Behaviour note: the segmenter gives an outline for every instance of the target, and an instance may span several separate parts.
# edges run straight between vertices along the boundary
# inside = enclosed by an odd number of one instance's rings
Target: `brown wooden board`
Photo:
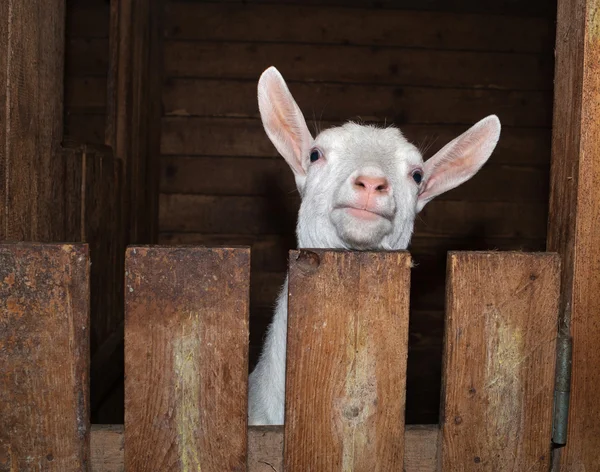
[[[163,155],[243,156],[256,157],[279,157],[274,147],[267,137],[259,119],[204,118],[190,117],[169,117],[163,119],[161,148]],[[549,129],[537,128],[504,128],[491,160],[496,163],[525,165],[530,164],[547,165],[550,154],[551,133]],[[441,125],[405,125],[399,127],[408,140],[420,148],[427,158],[450,141],[468,129],[469,125]],[[304,110],[310,130],[325,129],[342,123],[323,122],[319,120],[318,113],[312,114],[311,110]],[[82,135],[93,135],[95,129],[91,123],[78,123],[78,117],[73,116],[72,128]],[[382,120],[379,125],[385,125]],[[485,116],[482,112],[481,119]]]
[[[514,91],[468,88],[427,88],[399,86],[384,86],[368,84],[330,84],[298,82],[288,84],[291,92],[309,118],[314,115],[325,121],[348,119],[367,121],[387,121],[398,126],[409,124],[448,124],[470,125],[490,114],[498,114],[503,126],[546,127],[551,126],[552,104],[551,91]],[[170,79],[163,90],[164,113],[168,115],[178,115],[259,118],[256,95],[256,81],[188,79]]]
[[[572,336],[573,347],[570,403],[566,444],[560,463],[565,471],[600,470],[600,390],[600,373],[597,367],[600,363],[600,260],[600,162],[598,158],[600,145],[600,0],[561,1],[558,6],[555,82],[554,121],[550,202],[548,229],[548,248],[562,255],[561,333],[566,337]]]
[[[49,0],[39,4],[25,0],[1,1],[0,8],[0,107],[2,114],[0,122],[0,240],[64,241],[63,222],[63,208],[57,198],[64,190],[61,176],[62,162],[57,153],[62,137],[63,74],[64,57],[64,22],[65,8],[63,0]]]
[[[160,222],[162,230],[166,232],[195,232],[218,233],[257,234],[271,233],[293,234],[299,202],[297,195],[275,201],[271,198],[256,196],[214,196],[175,194],[160,194]],[[513,237],[524,238],[544,238],[546,233],[547,206],[545,202],[486,202],[458,200],[448,201],[439,199],[433,201],[425,207],[416,223],[416,231],[420,236],[439,237],[472,237],[476,235],[499,238]]]
[[[519,253],[453,252],[448,255],[448,274],[444,357],[441,460],[442,470],[529,471],[549,471],[551,456],[550,448],[560,277],[560,259],[556,253]]]
[[[253,426],[248,429],[248,457],[247,468],[248,472],[281,472],[283,461],[283,427]],[[124,465],[123,425],[92,425],[91,437],[92,452],[91,459],[91,472],[125,472]],[[436,453],[439,430],[437,425],[418,425],[416,426],[407,426],[405,432],[405,449],[404,472],[436,472]]]
[[[111,23],[107,102],[106,143],[113,149],[116,156],[124,161],[125,194],[123,204],[123,210],[128,227],[127,243],[147,244],[155,242],[158,231],[158,188],[161,114],[160,99],[162,79],[162,24],[164,0],[146,0],[142,1],[125,0],[111,2]]]
[[[89,458],[89,404],[88,399],[89,369],[89,261],[87,245],[47,245],[31,243],[0,244],[0,247],[0,373],[0,469],[7,471],[49,471],[86,470]]]
[[[125,388],[125,463],[128,471],[187,470],[217,471],[230,470],[245,470],[246,452],[248,349],[248,304],[250,253],[249,249],[210,249],[183,247],[129,247],[126,258]]]
[[[379,471],[402,470],[404,462],[404,416],[411,257],[407,252],[385,253],[361,253],[301,250],[290,252],[290,261],[284,463],[285,471],[330,470],[370,470]]]
[[[283,159],[270,159],[239,157],[183,157],[166,156],[161,161],[161,192],[213,195],[237,195],[241,196],[256,195],[290,194],[297,193],[292,171]],[[549,167],[514,166],[495,163],[493,158],[482,168],[475,177],[457,188],[439,196],[439,200],[514,201],[532,201],[547,202],[549,173]]]
[[[548,52],[553,46],[554,29],[551,19],[424,11],[369,9],[359,11],[346,5],[334,6],[297,4],[275,5],[252,3],[195,3],[174,1],[168,4],[165,28],[167,38],[183,40],[289,42],[353,45],[386,45],[434,49],[453,49],[514,52]]]
[[[188,77],[223,79],[246,79],[254,82],[267,67],[275,65],[288,81],[384,84],[438,87],[492,88],[514,90],[552,90],[552,56],[525,54],[430,50],[425,53],[418,49],[402,49],[385,47],[297,44],[196,42],[178,41],[165,41],[164,65],[166,77]]]

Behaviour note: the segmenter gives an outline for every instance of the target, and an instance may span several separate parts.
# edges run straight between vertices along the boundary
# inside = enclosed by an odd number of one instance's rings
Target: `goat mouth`
[[[372,221],[381,218],[388,220],[390,219],[388,216],[378,212],[364,208],[357,207],[349,205],[343,205],[336,208],[340,210],[345,210],[349,214],[354,217],[361,220]]]

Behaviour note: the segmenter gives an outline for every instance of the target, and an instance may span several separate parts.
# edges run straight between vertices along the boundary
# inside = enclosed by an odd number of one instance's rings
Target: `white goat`
[[[433,198],[460,185],[476,174],[493,152],[500,135],[500,121],[494,114],[487,117],[446,145],[425,163],[417,148],[406,140],[398,129],[392,127],[382,128],[351,123],[325,130],[315,138],[311,136],[302,113],[291,95],[283,78],[273,66],[261,74],[258,85],[258,102],[264,128],[271,141],[292,169],[301,200],[297,224],[298,248],[331,248],[353,250],[405,250],[410,242],[416,215]],[[249,380],[249,424],[283,424],[284,416],[287,316],[287,278],[278,299],[276,308],[259,361]]]

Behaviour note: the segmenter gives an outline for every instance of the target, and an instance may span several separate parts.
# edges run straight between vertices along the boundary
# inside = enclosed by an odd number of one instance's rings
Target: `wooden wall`
[[[258,117],[255,86],[262,70],[274,64],[283,74],[311,126],[322,128],[357,116],[366,121],[394,122],[429,155],[477,120],[493,112],[499,115],[504,127],[500,144],[491,161],[473,181],[430,203],[419,218],[411,252],[419,265],[413,270],[407,421],[437,422],[441,352],[441,338],[446,252],[450,249],[545,249],[552,102],[554,20],[552,1],[538,1],[464,2],[460,12],[454,2],[429,1],[369,2],[316,1],[168,2],[166,17],[163,102],[162,165],[160,208],[161,241],[165,243],[252,244],[251,356],[255,360],[286,266],[287,250],[295,245],[294,230],[298,199],[290,171],[265,136]]]
[[[287,263],[287,251],[295,246],[294,230],[298,200],[291,173],[262,130],[256,100],[256,84],[261,71],[273,64],[282,72],[312,128],[323,128],[347,119],[396,123],[428,156],[479,119],[491,113],[498,114],[504,127],[499,145],[491,160],[473,180],[430,203],[420,216],[411,249],[417,264],[412,276],[407,422],[435,423],[438,419],[446,251],[453,249],[512,249],[545,250],[552,101],[555,4],[549,0],[452,1],[432,0],[341,1],[261,0],[211,2],[178,0],[167,2],[165,36],[160,223],[160,242],[167,244],[252,244],[251,363],[255,361]],[[107,0],[68,0],[65,134],[86,142],[104,143],[109,5]]]

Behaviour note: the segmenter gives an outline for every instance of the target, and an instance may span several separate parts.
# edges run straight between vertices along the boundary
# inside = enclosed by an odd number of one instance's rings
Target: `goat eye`
[[[414,180],[417,184],[420,184],[423,176],[421,171],[417,170],[413,172],[412,176]]]
[[[320,150],[314,149],[316,150],[312,150],[310,154],[310,162],[315,162],[319,159],[321,155],[319,151]]]

